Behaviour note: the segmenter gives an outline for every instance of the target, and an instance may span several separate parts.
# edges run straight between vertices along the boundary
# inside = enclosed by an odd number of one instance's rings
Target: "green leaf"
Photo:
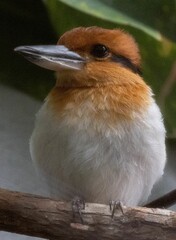
[[[135,20],[135,19],[128,16],[121,11],[119,11],[116,7],[116,9],[111,6],[110,5],[98,0],[86,0],[82,1],[74,0],[57,0],[73,8],[83,12],[87,14],[89,14],[100,19],[112,22],[118,24],[130,26],[143,31],[154,38],[158,40],[161,40],[161,34],[156,30],[144,24],[140,21]]]

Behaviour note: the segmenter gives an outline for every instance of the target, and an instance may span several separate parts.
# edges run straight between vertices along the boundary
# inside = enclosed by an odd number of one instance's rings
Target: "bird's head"
[[[74,109],[74,114],[80,115],[79,106],[84,105],[88,102],[89,110],[93,109],[90,115],[95,114],[97,120],[97,115],[103,111],[103,116],[108,116],[111,122],[118,112],[118,116],[125,116],[125,119],[133,118],[136,112],[144,111],[152,101],[151,97],[152,93],[150,89],[140,76],[140,56],[137,44],[131,35],[119,29],[110,30],[97,27],[80,27],[69,31],[64,34],[60,38],[57,45],[27,46],[18,47],[15,50],[32,62],[42,67],[56,71],[57,77],[56,87],[52,90],[47,99],[49,104],[55,109],[55,112],[67,111],[69,108]],[[87,117],[87,106],[84,113]],[[75,103],[69,106],[69,102]],[[89,104],[93,104],[91,108]],[[77,113],[75,109],[78,109]],[[68,115],[70,116],[70,111]]]
[[[32,62],[40,66],[57,72],[57,86],[66,87],[85,87],[102,86],[110,84],[115,84],[119,85],[124,84],[128,81],[134,81],[134,76],[139,76],[140,70],[140,56],[137,44],[136,43],[132,36],[119,29],[110,30],[97,27],[87,27],[89,28],[80,27],[69,31],[62,35],[57,44],[58,45],[25,46],[17,47],[15,50]]]

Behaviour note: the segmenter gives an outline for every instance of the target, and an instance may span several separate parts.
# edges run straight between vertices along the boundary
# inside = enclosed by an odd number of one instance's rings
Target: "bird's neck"
[[[60,115],[65,112],[76,112],[82,109],[87,113],[88,112],[97,116],[97,117],[102,114],[106,114],[110,116],[115,116],[119,115],[119,117],[132,118],[135,113],[139,113],[145,111],[148,107],[152,101],[151,92],[150,88],[142,81],[140,84],[130,84],[112,85],[110,84],[105,86],[99,87],[71,87],[73,88],[58,87],[56,86],[50,93],[47,99],[48,104],[54,111]]]

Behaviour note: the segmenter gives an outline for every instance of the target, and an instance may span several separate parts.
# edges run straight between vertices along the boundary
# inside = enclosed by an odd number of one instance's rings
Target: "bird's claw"
[[[76,196],[76,197],[73,198],[72,202],[72,206],[73,218],[75,218],[76,214],[77,212],[78,214],[82,224],[84,223],[82,216],[82,212],[81,211],[85,209],[85,200],[82,198]]]
[[[117,209],[120,210],[123,215],[124,215],[123,206],[122,202],[120,201],[113,201],[113,200],[109,202],[110,210],[112,212],[111,217],[113,220],[115,212]]]

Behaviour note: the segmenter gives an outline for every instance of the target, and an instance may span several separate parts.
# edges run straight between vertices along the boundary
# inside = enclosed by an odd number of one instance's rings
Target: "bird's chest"
[[[90,172],[107,164],[113,168],[117,168],[119,164],[128,164],[130,158],[134,158],[134,165],[136,160],[134,155],[138,154],[138,147],[140,143],[140,139],[147,136],[143,136],[143,132],[140,128],[140,121],[136,122],[128,119],[120,119],[120,117],[112,115],[102,110],[98,114],[90,103],[87,103],[78,108],[74,108],[72,105],[68,105],[63,114],[56,116],[53,110],[46,104],[43,106],[38,115],[36,125],[31,142],[32,153],[34,160],[41,164],[43,168],[54,173],[56,170],[60,172],[60,176],[64,175],[65,169],[67,169],[67,176],[69,175],[68,171],[72,172],[78,171],[79,173],[84,172]]]

